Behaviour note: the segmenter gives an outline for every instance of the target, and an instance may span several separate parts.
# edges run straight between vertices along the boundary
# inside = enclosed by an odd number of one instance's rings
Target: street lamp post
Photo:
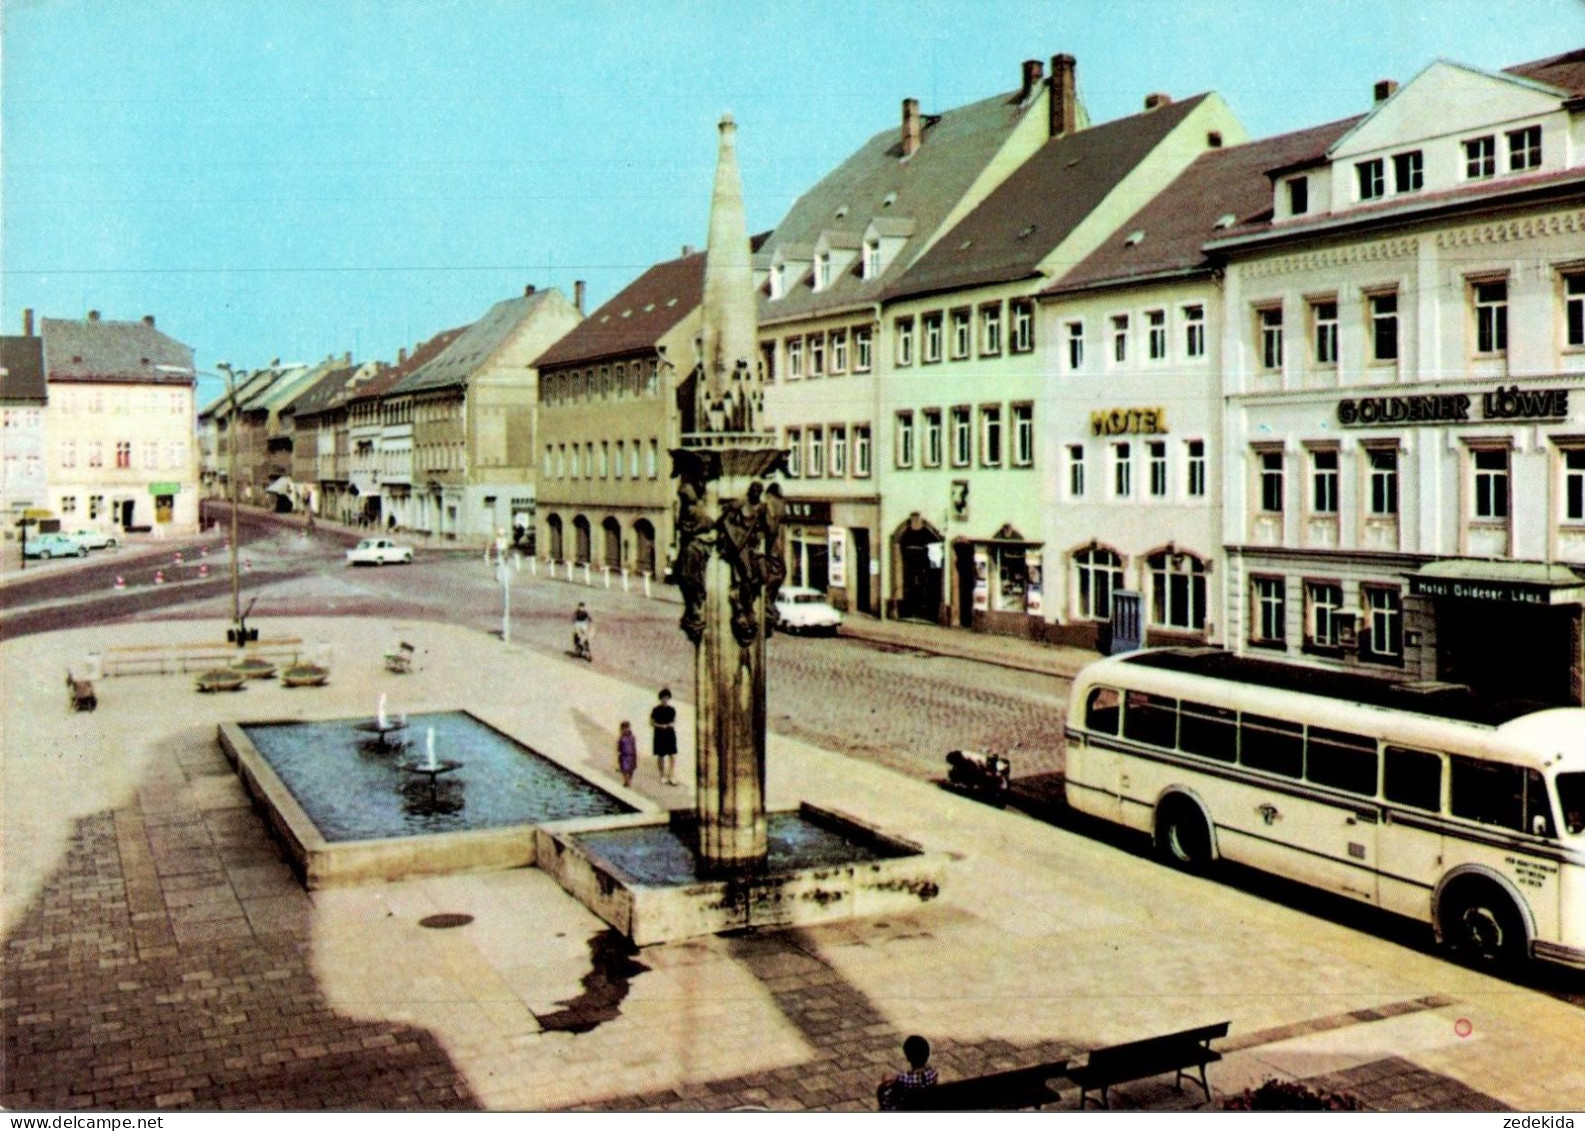
[[[238,566],[238,517],[237,458],[236,454],[238,413],[235,373],[229,363],[221,361],[216,366],[226,378],[229,411],[228,436],[228,473],[230,513],[230,575],[231,587],[232,635],[239,650],[245,646],[246,639],[240,606],[240,584]]]

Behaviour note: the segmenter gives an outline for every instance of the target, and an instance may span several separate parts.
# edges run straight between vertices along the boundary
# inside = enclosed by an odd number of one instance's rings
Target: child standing
[[[620,731],[617,743],[618,765],[625,787],[630,787],[637,764],[637,750],[636,739],[629,722],[624,720],[620,725]]]

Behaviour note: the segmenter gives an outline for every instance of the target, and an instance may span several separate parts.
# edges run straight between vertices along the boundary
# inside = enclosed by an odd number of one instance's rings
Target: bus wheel
[[[1522,921],[1510,898],[1490,885],[1481,883],[1460,886],[1444,898],[1438,914],[1438,923],[1444,944],[1459,960],[1486,966],[1513,966],[1524,957],[1525,936]]]
[[[1156,847],[1166,859],[1180,867],[1198,871],[1208,866],[1212,859],[1210,830],[1204,817],[1197,805],[1180,797],[1173,797],[1164,802],[1158,813],[1156,833]]]

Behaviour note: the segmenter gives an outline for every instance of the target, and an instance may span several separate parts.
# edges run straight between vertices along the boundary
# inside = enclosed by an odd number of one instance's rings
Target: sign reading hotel
[[[1345,426],[1366,426],[1459,423],[1475,420],[1541,420],[1566,418],[1569,413],[1569,389],[1523,390],[1515,385],[1481,394],[1478,402],[1470,394],[1447,393],[1377,396],[1340,400],[1337,407],[1338,422]],[[1470,414],[1477,402],[1480,410],[1478,418]]]
[[[1091,413],[1090,422],[1093,436],[1108,436],[1128,434],[1164,434],[1168,432],[1164,407],[1096,409]]]

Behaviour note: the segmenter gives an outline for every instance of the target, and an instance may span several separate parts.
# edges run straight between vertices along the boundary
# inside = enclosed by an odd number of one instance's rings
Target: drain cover
[[[470,924],[475,919],[471,915],[460,913],[442,913],[425,917],[418,922],[421,927],[433,929],[444,929],[460,927]]]

